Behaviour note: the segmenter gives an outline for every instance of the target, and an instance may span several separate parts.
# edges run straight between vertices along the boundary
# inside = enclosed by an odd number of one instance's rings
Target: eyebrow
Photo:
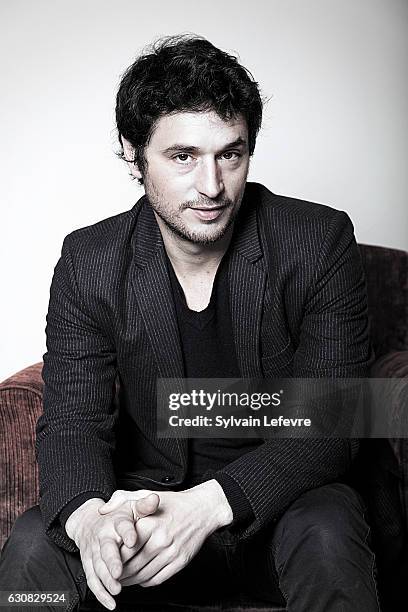
[[[162,153],[166,154],[178,151],[181,151],[191,153],[196,153],[200,151],[199,147],[188,145],[183,144],[179,143],[181,144],[176,144],[172,145],[161,151]],[[239,136],[237,139],[231,142],[226,144],[219,152],[235,147],[242,147],[247,145],[246,141]]]

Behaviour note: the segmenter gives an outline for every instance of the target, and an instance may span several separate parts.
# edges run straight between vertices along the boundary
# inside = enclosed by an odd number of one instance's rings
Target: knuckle
[[[172,537],[168,534],[166,533],[163,539],[163,545],[165,548],[169,548],[172,544],[173,542]]]
[[[168,541],[167,545],[169,548],[174,546],[174,538],[169,532],[168,537]]]
[[[178,565],[182,567],[183,567],[188,564],[189,560],[189,556],[186,552],[182,551],[178,553],[177,557]]]
[[[179,556],[179,552],[177,547],[175,545],[173,541],[172,543],[169,547],[169,560],[172,561],[176,560]]]
[[[118,534],[123,535],[128,532],[132,532],[134,530],[133,526],[127,518],[123,517],[119,517],[114,521],[113,525],[115,530]]]
[[[106,538],[100,542],[100,548],[101,556],[104,558],[109,557],[113,554],[114,547],[113,543],[111,539]]]
[[[133,516],[131,512],[128,507],[121,507],[123,508],[119,508],[115,514],[113,519],[116,524],[118,524],[122,523],[126,525],[127,524],[133,524]]]
[[[105,573],[106,570],[105,565],[105,564],[101,558],[96,558],[94,561],[94,568],[96,573],[100,575]]]
[[[101,593],[102,591],[100,584],[100,583],[96,578],[92,577],[88,580],[88,585],[91,591],[96,595]]]
[[[84,552],[81,551],[81,560],[84,572],[87,575],[91,573],[91,567],[92,569],[91,560],[92,557],[89,551],[89,554],[88,551]]]
[[[164,530],[160,529],[154,534],[152,543],[158,548],[162,548],[166,547],[170,545],[170,537],[168,533]]]
[[[119,501],[125,498],[125,494],[126,494],[125,490],[117,489],[119,490],[114,491],[110,499],[112,501]]]
[[[183,550],[180,546],[178,542],[175,542],[172,547],[174,554],[175,557],[177,558],[181,558],[183,554]]]
[[[103,522],[98,530],[98,534],[97,534],[100,546],[101,544],[102,546],[102,542],[112,539],[112,526],[114,526],[114,519],[110,516],[109,519]]]
[[[143,538],[147,537],[148,536],[150,532],[154,532],[156,525],[155,521],[149,520],[152,518],[150,517],[143,517],[137,521],[137,533]]]
[[[114,557],[110,556],[106,556],[104,560],[105,564],[108,568],[114,566],[116,562],[116,560]]]
[[[98,545],[94,545],[91,549],[91,556],[94,563],[100,558],[100,548]]]

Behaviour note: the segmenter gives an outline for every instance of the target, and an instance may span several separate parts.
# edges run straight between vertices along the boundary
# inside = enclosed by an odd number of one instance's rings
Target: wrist
[[[106,502],[100,498],[92,498],[89,499],[76,509],[68,518],[65,524],[65,530],[68,536],[78,545],[76,539],[79,529],[85,518],[87,515],[92,514],[98,517],[98,509]]]
[[[207,511],[205,513],[209,520],[209,530],[212,532],[220,528],[231,524],[233,520],[233,512],[221,485],[214,479],[210,479],[188,490],[197,494],[200,507],[205,506]]]

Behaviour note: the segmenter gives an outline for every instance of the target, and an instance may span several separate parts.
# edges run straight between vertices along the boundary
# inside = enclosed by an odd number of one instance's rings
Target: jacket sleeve
[[[336,211],[324,238],[316,264],[313,279],[308,291],[304,308],[299,340],[294,357],[293,376],[297,378],[358,378],[368,376],[369,367],[373,359],[369,337],[365,279],[351,221],[345,213]],[[342,476],[348,470],[358,450],[359,442],[355,439],[331,438],[300,439],[296,438],[268,439],[255,449],[223,468],[218,473],[233,479],[240,488],[250,504],[254,515],[250,524],[237,529],[223,529],[236,539],[251,537],[268,524],[278,520],[287,507],[304,492],[334,481]]]
[[[78,549],[66,533],[59,520],[60,511],[72,500],[86,493],[108,500],[116,488],[112,459],[115,443],[114,428],[116,417],[113,406],[116,365],[115,349],[96,321],[91,318],[80,295],[75,279],[75,271],[70,250],[70,235],[64,241],[61,257],[55,268],[51,288],[46,330],[47,351],[44,357],[43,377],[44,381],[43,413],[38,420],[36,430],[36,455],[39,466],[40,492],[40,507],[47,535],[58,545],[72,552]]]

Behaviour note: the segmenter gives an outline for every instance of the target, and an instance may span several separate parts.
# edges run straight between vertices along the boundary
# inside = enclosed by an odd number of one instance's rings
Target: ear
[[[134,148],[129,141],[122,136],[121,138],[124,154],[126,160],[131,173],[135,178],[140,179],[143,177],[136,163],[130,160],[134,160]]]

